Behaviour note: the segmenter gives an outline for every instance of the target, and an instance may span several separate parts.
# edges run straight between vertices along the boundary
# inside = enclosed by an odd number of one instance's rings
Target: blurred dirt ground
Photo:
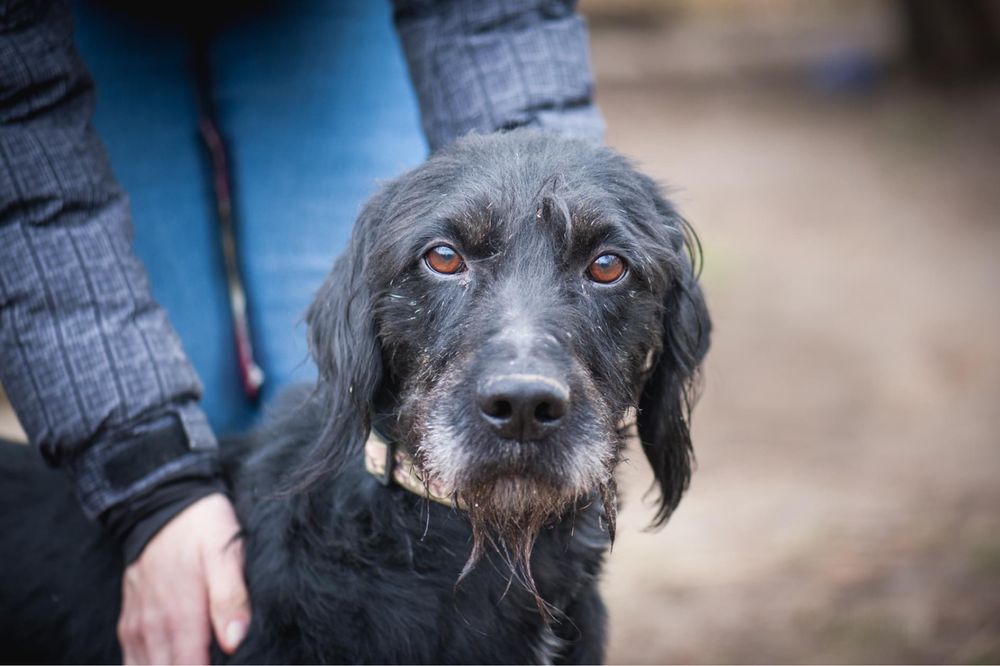
[[[1000,88],[982,87],[933,92],[892,78],[859,91],[837,93],[810,84],[806,75],[740,53],[774,53],[752,37],[737,49],[715,24],[676,27],[598,14],[590,21],[598,97],[609,127],[608,141],[664,183],[705,244],[704,280],[715,329],[693,431],[699,465],[691,488],[671,522],[661,532],[643,532],[653,512],[642,497],[652,478],[638,450],[621,476],[626,502],[604,584],[611,625],[610,662],[1000,662],[1000,122]],[[885,14],[861,19],[873,33],[851,32],[875,53],[893,46],[875,38]],[[785,51],[785,65],[811,49],[800,36]],[[811,43],[836,44],[836,36],[816,30]]]

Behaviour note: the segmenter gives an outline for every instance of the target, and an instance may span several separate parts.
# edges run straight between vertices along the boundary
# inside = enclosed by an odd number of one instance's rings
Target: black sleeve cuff
[[[173,480],[157,487],[125,504],[111,508],[101,516],[101,521],[109,532],[122,544],[126,563],[130,564],[137,559],[150,539],[167,523],[183,510],[198,500],[214,493],[226,493],[228,489],[220,477],[196,477]]]
[[[165,412],[121,427],[93,442],[72,456],[55,462],[61,464],[73,478],[82,507],[89,517],[98,519],[113,508],[131,503],[154,489],[179,479],[210,478],[218,474],[218,457],[216,441],[197,403],[189,402],[172,406]]]

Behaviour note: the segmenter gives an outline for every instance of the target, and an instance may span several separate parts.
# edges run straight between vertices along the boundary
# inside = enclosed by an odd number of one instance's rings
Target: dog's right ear
[[[382,191],[365,205],[353,230],[348,247],[337,259],[307,312],[308,338],[310,350],[319,370],[317,393],[322,405],[323,425],[319,439],[314,444],[293,482],[299,489],[339,471],[345,463],[360,455],[369,432],[373,401],[383,374],[381,350],[373,315],[374,295],[371,283],[372,268],[370,263],[379,222],[383,217],[387,192]]]

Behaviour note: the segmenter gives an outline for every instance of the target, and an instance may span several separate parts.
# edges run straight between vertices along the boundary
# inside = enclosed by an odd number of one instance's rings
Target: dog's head
[[[383,188],[363,209],[347,251],[338,259],[308,315],[311,345],[331,407],[325,433],[310,464],[314,475],[328,474],[359,452],[372,421],[411,451],[426,475],[455,491],[468,507],[480,550],[483,538],[499,538],[509,551],[526,558],[538,529],[582,496],[599,489],[613,513],[613,471],[626,436],[625,422],[636,413],[640,438],[661,491],[657,523],[665,521],[689,482],[691,449],[687,424],[691,383],[708,346],[710,323],[692,264],[692,234],[653,182],[609,149],[526,131],[487,136],[468,136]]]

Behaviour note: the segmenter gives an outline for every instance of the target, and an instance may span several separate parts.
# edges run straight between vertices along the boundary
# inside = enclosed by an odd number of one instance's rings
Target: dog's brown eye
[[[444,274],[452,274],[460,272],[464,267],[464,261],[460,254],[453,248],[447,245],[439,245],[428,250],[424,256],[425,261],[430,268],[436,272]]]
[[[607,284],[617,281],[624,275],[626,268],[625,261],[620,256],[613,254],[605,254],[596,258],[590,265],[587,271],[590,278],[598,283]]]

